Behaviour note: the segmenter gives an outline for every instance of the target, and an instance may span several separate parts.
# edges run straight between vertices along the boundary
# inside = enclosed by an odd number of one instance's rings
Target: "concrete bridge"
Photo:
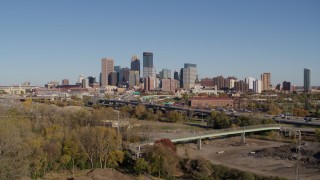
[[[267,124],[263,125],[259,125],[249,126],[234,128],[223,129],[217,130],[213,130],[200,132],[193,134],[181,136],[176,136],[169,138],[172,142],[176,143],[183,142],[188,142],[197,140],[198,151],[199,150],[201,150],[202,140],[203,139],[211,138],[215,137],[231,135],[241,134],[241,142],[245,144],[245,133],[256,132],[274,130],[280,130],[281,128],[279,124]],[[147,142],[139,144],[134,144],[131,149],[139,155],[141,148],[142,147],[148,145],[154,145],[155,140],[153,141]]]

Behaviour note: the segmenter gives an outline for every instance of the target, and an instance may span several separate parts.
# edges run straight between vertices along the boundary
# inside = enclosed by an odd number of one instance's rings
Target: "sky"
[[[154,64],[157,71],[167,67],[173,71],[182,68],[185,63],[196,63],[200,78],[220,76],[236,76],[239,80],[249,77],[260,78],[261,73],[270,72],[272,84],[275,85],[284,81],[289,81],[298,86],[303,85],[303,68],[311,68],[311,86],[320,85],[320,0],[270,0],[266,1],[258,0],[219,0],[160,0],[78,0],[74,1],[58,0],[2,0],[0,4],[0,85],[20,84],[28,80],[34,85],[41,85],[54,80],[61,82],[62,79],[69,79],[71,83],[75,83],[80,74],[98,77],[101,70],[101,58],[110,57],[115,60],[115,64],[124,67],[130,67],[131,56],[137,54],[142,62],[142,53],[146,51],[154,53]]]

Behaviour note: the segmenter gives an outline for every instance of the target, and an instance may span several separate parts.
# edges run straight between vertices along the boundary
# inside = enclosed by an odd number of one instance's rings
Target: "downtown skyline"
[[[272,75],[271,82],[273,86],[284,81],[289,81],[298,86],[303,86],[303,68],[311,68],[311,86],[320,86],[320,22],[318,22],[320,2],[316,1],[270,1],[266,2],[246,1],[239,2],[235,1],[224,2],[212,1],[191,2],[173,1],[150,2],[146,1],[102,2],[91,3],[80,1],[76,3],[60,1],[48,2],[30,1],[0,2],[0,21],[3,27],[0,36],[0,77],[0,85],[20,84],[28,80],[35,85],[42,85],[52,80],[70,79],[70,83],[74,83],[80,74],[99,77],[101,70],[101,58],[109,57],[114,59],[114,64],[130,68],[131,56],[137,53],[142,61],[142,52],[154,52],[154,63],[157,73],[164,68],[170,69],[172,73],[180,70],[184,63],[196,63],[199,78],[222,76],[235,76],[241,79],[248,77],[259,78],[262,73],[269,71]]]

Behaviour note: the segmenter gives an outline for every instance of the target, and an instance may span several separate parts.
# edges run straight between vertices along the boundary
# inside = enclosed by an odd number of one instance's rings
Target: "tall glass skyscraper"
[[[143,52],[143,76],[144,78],[149,76],[152,77],[156,77],[156,73],[153,63],[153,53],[151,52]]]
[[[311,70],[307,68],[305,68],[304,71],[304,92],[309,92],[311,89],[310,80],[311,82]]]
[[[138,56],[137,55],[133,55],[131,59],[131,70],[134,71],[139,71],[139,77],[140,75],[140,60]]]

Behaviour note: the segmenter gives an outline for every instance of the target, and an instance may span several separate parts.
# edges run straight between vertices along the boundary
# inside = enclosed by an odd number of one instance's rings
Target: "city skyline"
[[[2,29],[0,47],[1,75],[0,85],[20,84],[28,80],[35,85],[41,85],[53,80],[69,79],[71,84],[75,82],[80,74],[98,77],[101,70],[101,58],[110,57],[114,59],[114,65],[119,65],[123,67],[130,67],[130,59],[134,53],[141,57],[143,52],[153,52],[153,61],[158,74],[162,68],[170,69],[172,73],[181,69],[186,62],[197,64],[197,70],[200,78],[222,76],[235,76],[242,80],[249,76],[259,79],[261,74],[269,71],[272,75],[271,83],[273,86],[284,81],[289,81],[296,86],[303,86],[303,68],[312,68],[311,81],[311,86],[320,86],[320,71],[314,67],[320,67],[320,22],[318,22],[320,2],[316,1],[270,1],[266,2],[246,1],[239,2],[235,1],[225,2],[205,1],[197,2],[164,1],[158,2],[141,1],[141,3],[127,1],[121,2],[106,2],[88,3],[82,0],[75,3],[62,1],[46,2],[37,1],[27,2],[22,1],[8,2],[0,2],[0,17],[2,24]],[[108,6],[108,11],[103,10]]]

